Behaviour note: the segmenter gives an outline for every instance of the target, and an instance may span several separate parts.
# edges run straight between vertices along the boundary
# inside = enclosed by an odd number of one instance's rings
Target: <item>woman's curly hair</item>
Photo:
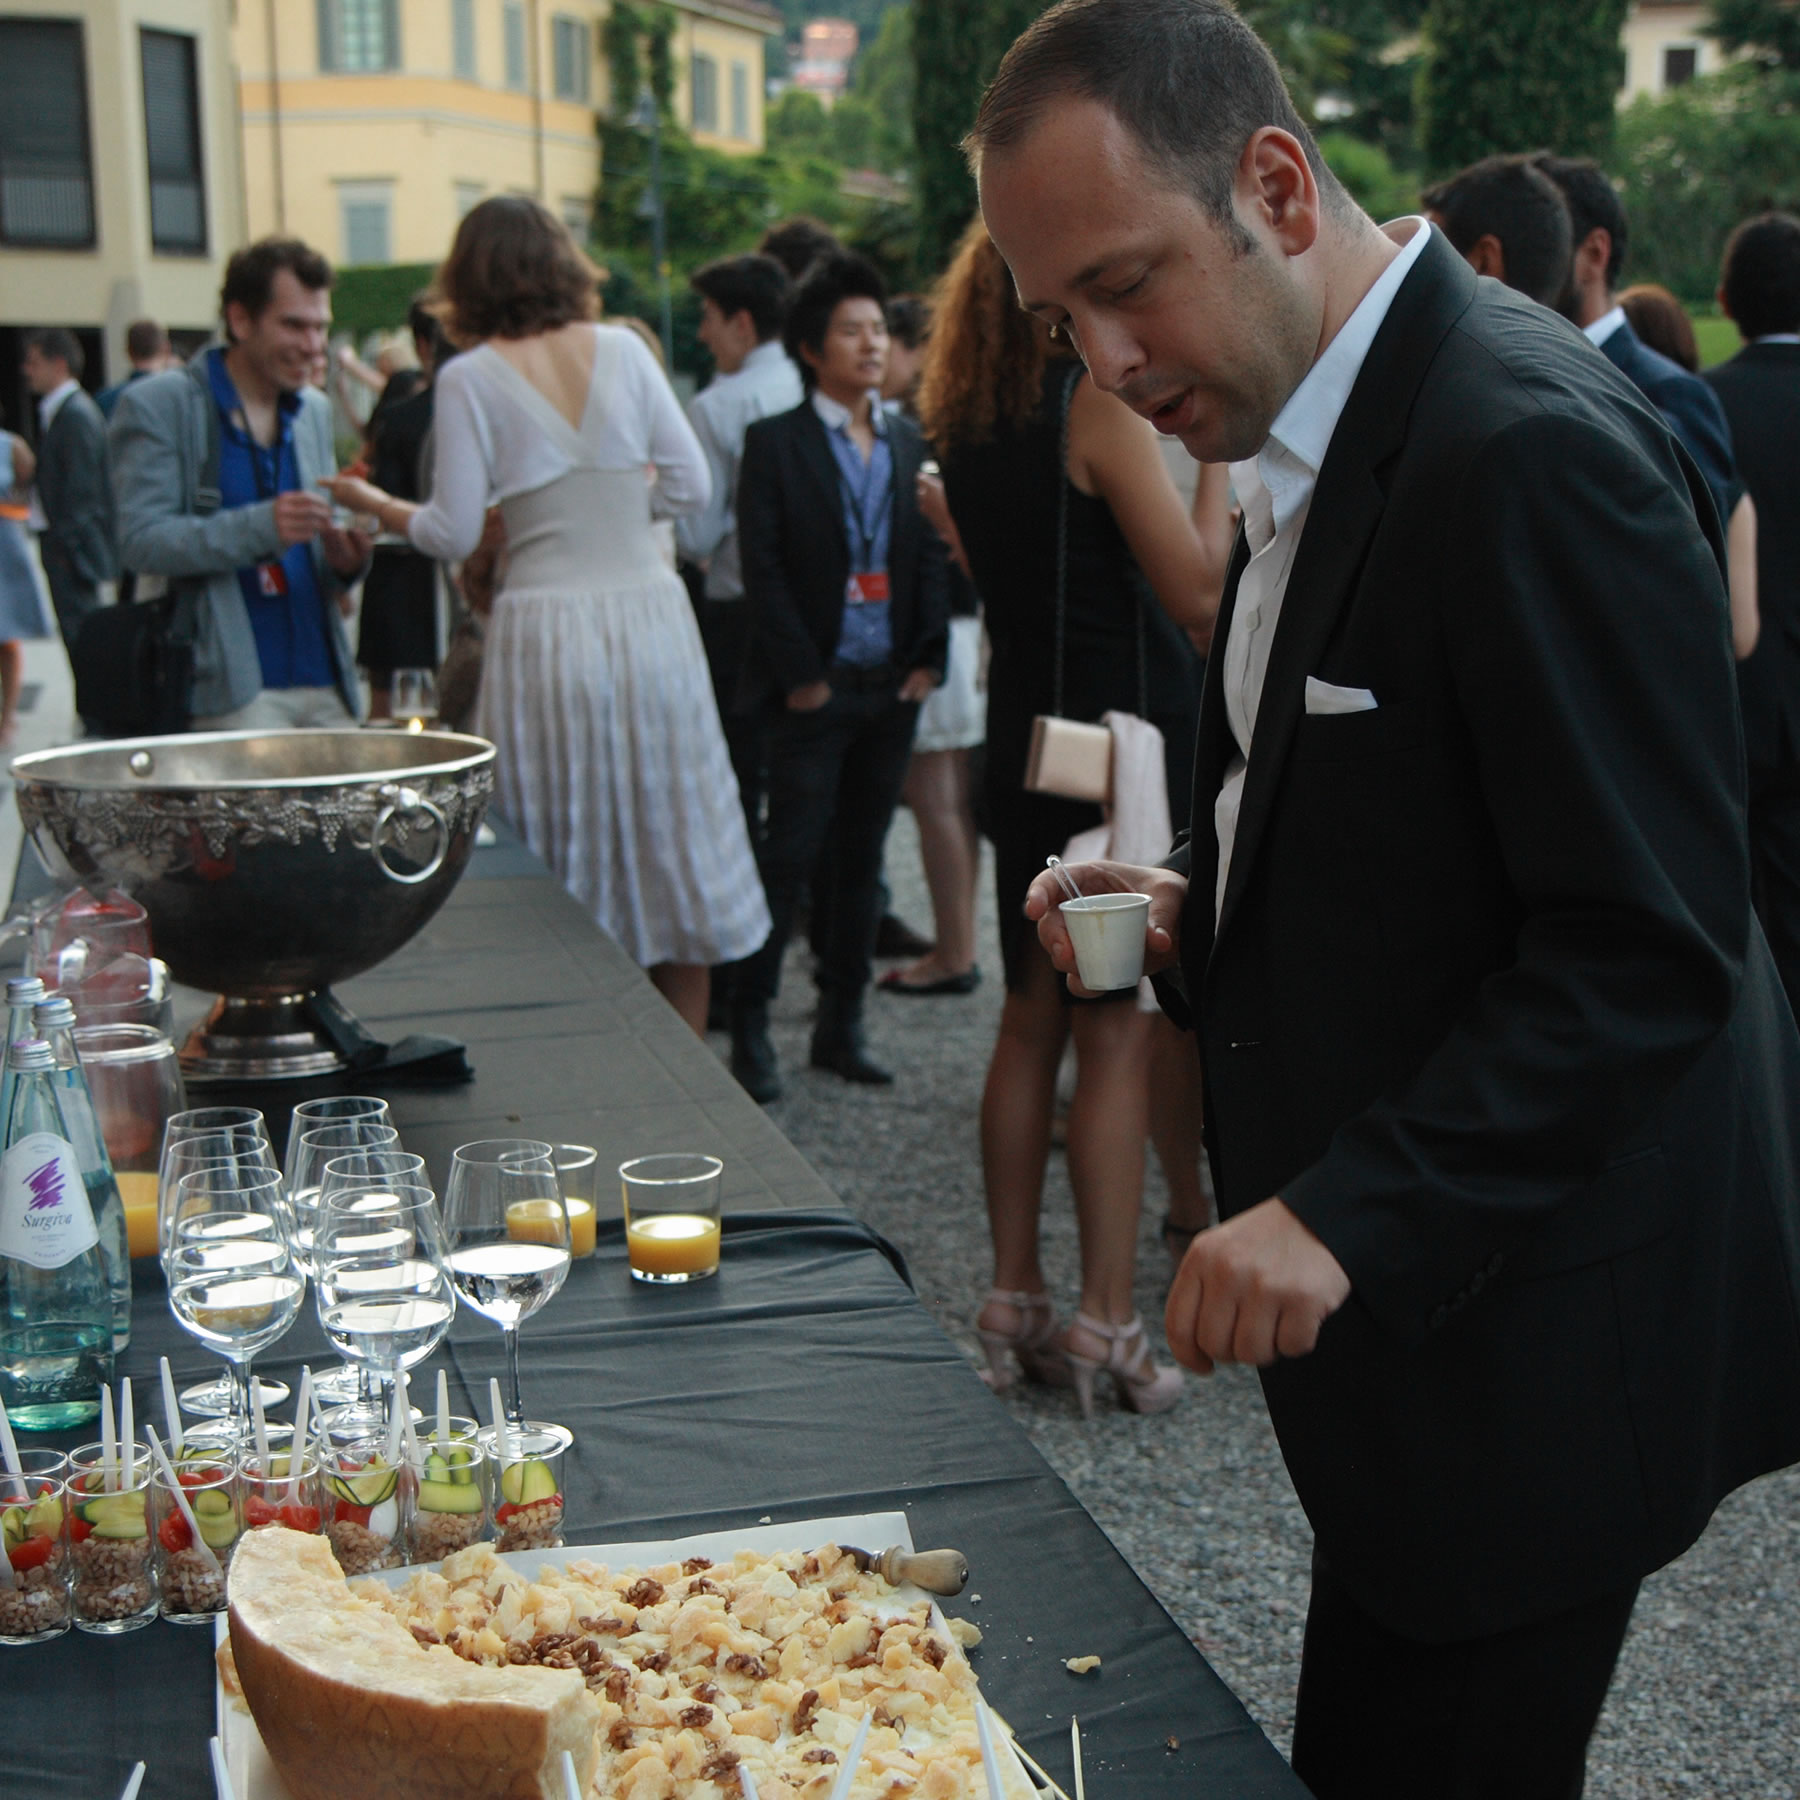
[[[483,200],[464,217],[434,283],[448,334],[464,347],[492,337],[522,338],[595,317],[600,273],[573,241],[566,227],[538,202],[526,196],[502,195]]]
[[[1011,274],[978,216],[966,230],[949,265],[933,290],[933,325],[920,380],[918,408],[924,434],[938,450],[989,441],[998,426],[1013,426],[1028,417],[1039,403],[1046,363],[1060,352],[1043,323],[1020,308]]]

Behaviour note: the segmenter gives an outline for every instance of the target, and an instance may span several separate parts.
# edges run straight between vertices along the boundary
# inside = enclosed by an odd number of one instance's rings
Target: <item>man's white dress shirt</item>
[[[756,346],[734,373],[718,376],[688,404],[688,418],[704,450],[712,475],[712,498],[705,508],[675,519],[677,540],[683,556],[708,563],[705,592],[708,599],[740,600],[744,593],[736,529],[735,502],[745,434],[750,423],[794,409],[802,401],[803,387],[799,372],[777,339]]]
[[[1237,747],[1213,807],[1219,851],[1214,921],[1222,908],[1262,690],[1289,578],[1317,480],[1333,434],[1367,354],[1404,279],[1424,249],[1432,228],[1421,217],[1399,221],[1390,231],[1414,227],[1401,252],[1386,267],[1280,411],[1258,456],[1229,466],[1232,485],[1242,509],[1251,557],[1241,576],[1224,652],[1223,686],[1228,724]]]
[[[1615,305],[1612,309],[1583,328],[1584,335],[1597,347],[1601,346],[1628,322],[1623,306]]]

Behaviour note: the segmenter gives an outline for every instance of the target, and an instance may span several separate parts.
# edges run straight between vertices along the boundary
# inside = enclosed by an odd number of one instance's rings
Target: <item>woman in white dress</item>
[[[438,560],[462,560],[477,546],[488,506],[498,503],[506,525],[508,564],[488,629],[476,729],[498,746],[496,806],[697,1031],[704,1031],[710,965],[737,960],[759,949],[770,927],[695,619],[683,585],[657,551],[651,513],[681,514],[707,503],[710,480],[704,455],[652,355],[630,330],[593,323],[596,275],[558,220],[530,199],[507,195],[486,200],[466,215],[438,279],[450,335],[472,349],[447,364],[437,384],[433,497],[424,507],[396,499],[352,476],[328,483],[338,503],[371,514]]]

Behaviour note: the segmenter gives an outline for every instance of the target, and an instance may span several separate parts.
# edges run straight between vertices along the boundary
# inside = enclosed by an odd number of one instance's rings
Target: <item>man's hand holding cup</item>
[[[1146,895],[1149,901],[1142,972],[1150,976],[1177,963],[1180,919],[1187,892],[1187,878],[1170,870],[1096,860],[1067,866],[1067,870],[1083,896]],[[1039,938],[1057,970],[1069,976],[1071,991],[1082,996],[1098,991],[1083,985],[1078,974],[1078,958],[1060,904],[1067,898],[1055,874],[1047,870],[1035,878],[1025,900],[1025,916],[1037,923]]]

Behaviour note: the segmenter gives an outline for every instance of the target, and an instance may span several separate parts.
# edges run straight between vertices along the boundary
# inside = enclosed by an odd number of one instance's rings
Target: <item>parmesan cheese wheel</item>
[[[531,1666],[485,1667],[462,1660],[444,1646],[423,1647],[387,1609],[351,1594],[326,1539],[272,1526],[245,1535],[233,1555],[228,1590],[231,1649],[241,1689],[271,1758],[295,1800],[561,1800],[561,1754],[571,1752],[585,1794],[597,1767],[598,1704],[577,1672]]]

